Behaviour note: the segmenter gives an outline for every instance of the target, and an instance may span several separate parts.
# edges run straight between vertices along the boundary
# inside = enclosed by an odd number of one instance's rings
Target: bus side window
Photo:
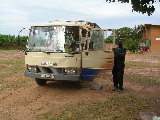
[[[86,39],[85,46],[85,50],[87,50],[87,45],[88,43]]]
[[[92,40],[89,44],[89,50],[93,50],[93,42]]]

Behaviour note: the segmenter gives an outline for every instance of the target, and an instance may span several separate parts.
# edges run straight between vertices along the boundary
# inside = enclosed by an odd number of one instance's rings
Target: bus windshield
[[[60,52],[70,52],[74,51],[75,52],[79,50],[79,27],[77,26],[32,26],[30,30],[28,42],[27,49],[27,51],[39,51]]]

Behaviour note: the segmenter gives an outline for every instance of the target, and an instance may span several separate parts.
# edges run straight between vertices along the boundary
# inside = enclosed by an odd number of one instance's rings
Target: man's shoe
[[[122,93],[122,91],[124,90],[120,89],[119,88],[118,93]]]
[[[112,89],[112,91],[116,91],[118,89],[116,87]]]

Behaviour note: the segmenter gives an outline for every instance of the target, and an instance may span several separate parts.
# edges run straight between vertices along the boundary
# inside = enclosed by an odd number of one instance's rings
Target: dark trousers
[[[123,79],[124,69],[125,65],[123,64],[116,64],[118,65],[115,64],[112,71],[113,77],[114,87],[118,88],[116,89],[121,89],[122,91],[123,87]]]

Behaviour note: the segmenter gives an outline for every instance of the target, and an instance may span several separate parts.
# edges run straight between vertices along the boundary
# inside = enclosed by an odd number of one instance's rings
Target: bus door
[[[112,69],[113,67],[113,63],[114,63],[113,59],[114,59],[113,51],[106,51],[104,37],[104,30],[103,30],[99,28],[94,28],[90,31],[90,35],[89,36],[85,38],[84,42],[81,44],[83,44],[82,57],[82,74],[81,72],[82,79],[83,81],[87,81],[92,82],[94,78],[99,71],[103,69]]]

